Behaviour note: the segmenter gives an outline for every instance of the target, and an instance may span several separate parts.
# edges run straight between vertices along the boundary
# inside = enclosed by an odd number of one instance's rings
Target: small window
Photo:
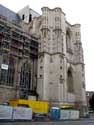
[[[40,69],[43,69],[43,66],[40,66]]]
[[[32,14],[29,14],[29,22],[33,21],[32,20]]]
[[[25,16],[23,13],[22,18],[23,21],[25,17]]]
[[[60,69],[62,69],[62,66],[60,66]]]
[[[42,75],[40,75],[40,78],[42,78]]]
[[[87,96],[89,96],[89,93],[86,93]]]
[[[62,79],[62,75],[60,75],[60,79]]]

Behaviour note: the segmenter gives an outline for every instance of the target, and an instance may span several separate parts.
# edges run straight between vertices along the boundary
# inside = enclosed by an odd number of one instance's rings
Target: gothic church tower
[[[65,103],[74,104],[77,102],[82,102],[80,103],[86,105],[85,90],[84,66],[83,53],[83,51],[81,41],[80,24],[70,25],[66,20],[65,15],[60,8],[49,9],[48,7],[43,7],[42,10],[42,15],[39,17],[35,17],[33,22],[33,26],[32,33],[36,34],[39,38],[39,46],[38,65],[38,83],[37,90],[39,95],[39,99],[61,102]]]

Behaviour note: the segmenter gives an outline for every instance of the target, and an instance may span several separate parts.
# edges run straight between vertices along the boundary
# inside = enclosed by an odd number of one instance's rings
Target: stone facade
[[[42,10],[42,15],[39,17],[34,18],[33,23],[33,29],[30,31],[38,36],[39,36],[39,45],[38,64],[38,83],[37,90],[39,95],[39,99],[61,102],[65,103],[74,104],[75,102],[79,102],[85,105],[86,105],[85,88],[85,84],[84,67],[83,50],[81,40],[81,34],[80,29],[81,25],[79,24],[72,25],[67,22],[64,12],[62,12],[61,8],[58,8],[50,9],[47,7],[43,7]]]
[[[50,9],[47,7],[43,7],[42,10],[42,15],[34,15],[27,6],[27,7],[18,12],[18,14],[23,21],[20,22],[20,24],[23,28],[24,30],[30,34],[37,36],[39,44],[38,53],[38,58],[37,83],[37,87],[38,99],[41,100],[55,101],[56,102],[69,104],[73,105],[76,104],[80,104],[86,106],[85,87],[85,74],[84,67],[83,50],[81,40],[81,33],[80,29],[81,25],[80,24],[76,24],[72,25],[68,23],[65,17],[65,13],[59,8]],[[32,14],[32,22],[31,19],[29,21],[29,13]]]

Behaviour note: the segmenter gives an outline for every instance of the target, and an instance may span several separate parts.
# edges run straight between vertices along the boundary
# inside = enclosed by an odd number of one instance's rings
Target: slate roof
[[[21,21],[20,20],[19,16],[17,15],[18,14],[9,9],[0,4],[0,15],[6,17],[8,19],[6,20],[17,22]]]

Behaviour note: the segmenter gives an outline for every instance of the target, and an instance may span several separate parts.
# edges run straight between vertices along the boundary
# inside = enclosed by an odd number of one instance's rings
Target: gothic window
[[[9,67],[8,68],[8,69],[1,68],[1,80],[0,81],[2,82],[0,82],[2,85],[13,86],[14,81],[15,69],[14,64],[15,66],[14,61],[14,60],[11,56],[9,59],[9,62],[7,58],[6,59],[4,57],[3,62],[3,64]],[[6,60],[7,59],[7,62]]]
[[[30,87],[31,78],[31,74],[30,65],[26,62],[22,65],[21,69],[20,80],[20,88],[28,90]]]
[[[71,46],[71,31],[68,29],[66,32],[66,45],[67,51],[70,51],[72,49]]]
[[[73,80],[73,76],[72,71],[69,67],[67,74],[67,82],[68,92],[69,92],[73,93],[74,91]]]
[[[1,69],[1,77],[0,84],[5,85],[6,83],[6,79],[5,79],[7,72],[5,69]]]
[[[7,83],[9,86],[13,86],[14,80],[15,71],[14,62],[13,58],[10,58],[9,63],[8,73],[7,78]]]

